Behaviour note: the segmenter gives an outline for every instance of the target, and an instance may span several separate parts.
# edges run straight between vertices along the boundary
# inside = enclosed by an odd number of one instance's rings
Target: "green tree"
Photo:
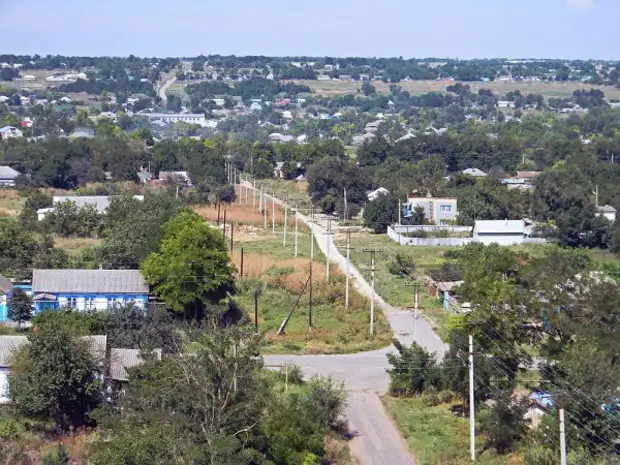
[[[100,384],[97,378],[98,367],[89,351],[89,343],[83,340],[76,339],[56,321],[52,321],[48,324],[39,326],[37,330],[28,336],[28,342],[15,351],[11,363],[12,369],[9,379],[11,395],[15,406],[23,415],[36,418],[50,419],[55,422],[57,431],[64,432],[71,426],[80,426],[89,422],[89,413],[98,405],[100,396]]]
[[[36,239],[32,233],[21,225],[18,221],[11,219],[10,220],[0,221],[0,260],[0,274],[18,279],[25,279],[31,272],[32,266],[38,251],[38,244]]]
[[[397,340],[393,341],[398,354],[387,354],[388,362],[393,367],[387,370],[390,377],[390,393],[399,396],[410,396],[416,394],[420,394],[430,389],[436,389],[440,387],[440,370],[436,363],[435,355],[430,353],[418,345],[414,342],[410,347],[407,347]]]
[[[372,229],[378,234],[387,232],[387,227],[395,223],[398,219],[399,200],[390,194],[384,194],[378,196],[373,200],[369,202],[365,205],[363,214],[364,226]]]
[[[12,321],[17,322],[20,328],[23,322],[28,321],[32,318],[32,299],[20,288],[14,288],[11,297],[8,302],[8,318]]]
[[[524,419],[524,415],[527,410],[526,406],[520,403],[516,403],[512,400],[510,395],[505,395],[499,394],[494,400],[494,404],[488,416],[484,417],[482,424],[482,429],[485,433],[487,438],[487,447],[492,447],[500,454],[504,454],[511,450],[516,443],[523,437],[526,431],[526,424]]]
[[[226,242],[220,231],[206,223],[202,217],[190,211],[184,211],[172,218],[163,226],[164,234],[159,251],[150,254],[141,267],[146,280],[153,288],[154,293],[162,299],[168,307],[176,311],[186,311],[188,315],[198,316],[204,312],[206,303],[218,303],[234,292],[233,267],[230,263]]]

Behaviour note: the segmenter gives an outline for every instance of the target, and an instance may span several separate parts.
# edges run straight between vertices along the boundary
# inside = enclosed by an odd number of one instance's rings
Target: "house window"
[[[108,298],[107,300],[107,304],[108,308],[116,308],[121,305],[118,298]]]
[[[443,213],[452,213],[452,205],[440,205],[440,212]]]
[[[85,300],[85,309],[88,310],[92,310],[96,308],[95,302],[95,298],[93,297],[86,297]]]
[[[70,297],[68,298],[67,299],[67,306],[74,309],[77,308],[77,298],[75,297]]]

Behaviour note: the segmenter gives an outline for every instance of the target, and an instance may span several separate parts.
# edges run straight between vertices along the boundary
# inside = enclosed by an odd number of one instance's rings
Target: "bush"
[[[287,380],[289,384],[299,385],[303,385],[303,372],[300,366],[295,364],[288,364],[285,366],[280,368],[278,375],[279,379],[284,382]]]
[[[21,430],[19,425],[14,419],[10,419],[0,421],[0,438],[4,440],[9,440],[14,439],[20,434]]]
[[[387,355],[388,361],[392,367],[387,370],[390,376],[390,394],[397,396],[408,396],[416,394],[420,394],[426,391],[436,390],[440,385],[440,369],[436,362],[435,356],[424,349],[414,342],[410,347],[404,346],[399,340],[394,340],[394,345],[398,352],[398,354],[391,353]]]
[[[399,253],[397,253],[394,260],[389,263],[388,269],[389,273],[398,276],[402,277],[406,277],[410,276],[414,274],[416,270],[416,265],[412,257]]]

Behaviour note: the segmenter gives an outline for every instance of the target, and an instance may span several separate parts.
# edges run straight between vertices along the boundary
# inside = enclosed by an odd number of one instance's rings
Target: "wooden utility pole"
[[[241,250],[240,263],[240,276],[243,277],[244,267],[244,249],[242,246]]]
[[[371,261],[371,293],[370,324],[370,337],[372,338],[374,335],[374,316],[375,294],[375,257],[377,252],[381,252],[383,250],[371,248],[363,249],[363,252],[370,253]]]
[[[227,212],[226,208],[224,208],[223,221],[223,232],[225,238],[226,236],[226,212]]]
[[[258,290],[254,290],[254,313],[255,333],[257,337],[259,335],[258,324]]]
[[[313,285],[312,276],[312,260],[310,261],[309,270],[309,304],[308,322],[309,332],[312,332],[313,327],[312,312],[312,289]]]
[[[231,228],[230,235],[230,249],[232,253],[234,246],[233,237],[234,239],[234,224],[231,220],[230,230]]]
[[[275,190],[273,190],[272,195],[272,233],[275,234],[275,224],[276,222],[275,217],[276,213],[275,202]]]

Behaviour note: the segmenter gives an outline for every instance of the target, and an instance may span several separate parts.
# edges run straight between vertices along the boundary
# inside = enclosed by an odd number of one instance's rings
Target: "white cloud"
[[[567,0],[567,3],[570,8],[580,11],[585,11],[593,9],[595,5],[595,0]]]

